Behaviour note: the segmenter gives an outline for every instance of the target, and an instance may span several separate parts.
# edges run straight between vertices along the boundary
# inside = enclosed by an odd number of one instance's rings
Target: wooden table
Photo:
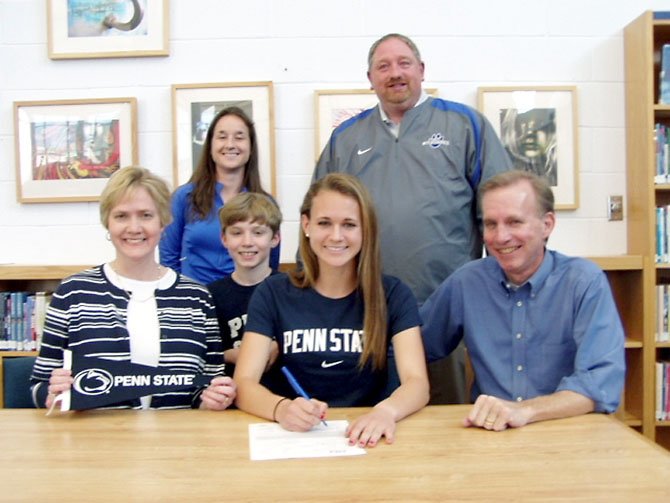
[[[92,411],[44,417],[44,410],[0,409],[0,496],[1,500],[56,501],[280,501],[317,500],[321,502],[373,500],[436,501],[556,501],[560,500],[670,502],[670,453],[650,442],[614,418],[597,414],[556,421],[549,421],[499,433],[460,426],[468,406],[430,406],[399,424],[395,445],[381,444],[363,456],[296,460],[249,461],[247,424],[261,421],[240,411],[211,412],[199,411]],[[353,419],[363,409],[330,409],[328,419]]]

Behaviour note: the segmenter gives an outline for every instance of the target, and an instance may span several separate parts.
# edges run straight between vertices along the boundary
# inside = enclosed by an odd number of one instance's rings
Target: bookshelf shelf
[[[622,270],[641,271],[643,268],[643,257],[640,255],[620,255],[616,256],[602,256],[586,257],[600,266],[603,270],[608,271]]]
[[[2,264],[0,267],[0,291],[53,291],[62,279],[92,266],[89,265],[31,265],[9,264]]]
[[[83,265],[30,265],[8,264],[2,264],[0,267],[0,281],[19,280],[61,280],[70,275],[90,267]]]
[[[625,424],[630,427],[639,428],[642,426],[642,422],[640,418],[632,416],[632,415],[625,414],[623,418],[618,418]]]
[[[630,294],[636,297],[637,322],[640,329],[639,335],[633,335],[627,331],[627,336],[642,345],[641,349],[627,349],[626,399],[633,392],[640,396],[635,405],[640,407],[633,414],[641,419],[640,431],[646,436],[670,450],[670,435],[665,425],[670,422],[656,422],[656,360],[670,356],[667,349],[670,343],[659,343],[655,342],[657,315],[656,285],[670,283],[670,264],[656,264],[656,208],[670,204],[670,183],[655,184],[656,166],[656,151],[654,132],[656,124],[663,124],[667,129],[670,125],[670,105],[659,104],[660,86],[661,52],[663,45],[670,42],[670,20],[654,19],[653,11],[646,11],[626,26],[624,32],[627,167],[627,211],[628,253],[642,256],[641,289]],[[633,357],[633,351],[640,354]]]

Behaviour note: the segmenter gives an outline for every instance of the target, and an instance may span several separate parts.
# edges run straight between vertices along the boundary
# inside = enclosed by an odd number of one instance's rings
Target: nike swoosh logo
[[[331,362],[326,362],[325,360],[321,362],[321,367],[325,369],[328,368],[338,365],[344,362],[342,360]]]
[[[372,147],[370,147],[366,149],[359,149],[357,152],[357,153],[359,156],[364,154],[372,150]]]

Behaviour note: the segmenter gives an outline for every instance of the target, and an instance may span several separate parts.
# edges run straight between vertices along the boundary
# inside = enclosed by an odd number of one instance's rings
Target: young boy
[[[277,272],[272,270],[269,264],[270,251],[279,244],[280,238],[281,211],[269,197],[259,193],[245,192],[236,196],[226,203],[219,213],[222,243],[227,249],[235,264],[235,268],[231,276],[220,279],[208,285],[214,301],[223,343],[226,375],[232,376],[237,359],[246,321],[249,300],[256,287],[267,277]],[[279,353],[274,343],[268,369],[274,361]]]

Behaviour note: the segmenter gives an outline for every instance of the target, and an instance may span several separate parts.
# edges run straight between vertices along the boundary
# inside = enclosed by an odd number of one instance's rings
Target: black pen
[[[289,383],[296,393],[307,400],[311,400],[309,396],[300,385],[290,371],[284,366],[281,369],[285,375]],[[321,420],[324,426],[328,426],[325,420]]]

